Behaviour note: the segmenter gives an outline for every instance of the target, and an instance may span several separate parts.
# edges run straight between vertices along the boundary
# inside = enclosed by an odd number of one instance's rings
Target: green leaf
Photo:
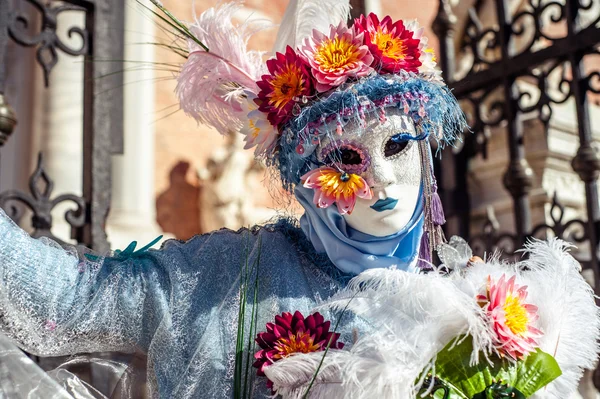
[[[537,349],[536,352],[529,354],[525,360],[518,362],[517,378],[513,386],[528,397],[560,376],[562,372],[556,360],[549,354]]]
[[[486,359],[482,356],[478,364],[471,366],[470,360],[473,349],[471,337],[463,337],[461,342],[454,346],[455,342],[451,342],[438,354],[436,362],[436,376],[452,386],[456,390],[469,399],[482,392],[496,381],[503,381],[512,386],[517,378],[517,372],[516,367],[512,366],[508,361],[499,359],[493,359],[493,365],[489,364]]]
[[[496,357],[491,358],[492,366],[481,354],[479,363],[471,367],[470,360],[473,349],[471,337],[463,337],[461,342],[454,346],[454,341],[449,344],[438,354],[436,362],[436,377],[442,380],[452,388],[453,392],[467,398],[480,397],[487,388],[500,381],[516,389],[526,397],[529,397],[562,374],[561,370],[556,361],[552,356],[538,349],[526,358],[515,363]]]

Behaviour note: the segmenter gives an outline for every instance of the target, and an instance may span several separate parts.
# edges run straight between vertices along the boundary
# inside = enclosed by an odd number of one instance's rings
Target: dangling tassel
[[[431,152],[429,144],[426,140],[419,141],[419,147],[421,159],[421,164],[423,187],[423,193],[425,202],[424,207],[424,230],[421,242],[418,267],[422,270],[432,270],[433,253],[439,245],[447,241],[446,240],[441,226],[445,223],[445,218],[440,198],[437,192],[437,184],[433,173]]]
[[[434,182],[433,186],[434,190],[431,196],[431,205],[432,221],[436,226],[440,226],[445,225],[446,221],[441,200],[437,191],[437,186]]]
[[[429,233],[425,230],[421,238],[420,248],[418,257],[418,261],[417,265],[420,270],[432,270],[432,252],[430,246]]]

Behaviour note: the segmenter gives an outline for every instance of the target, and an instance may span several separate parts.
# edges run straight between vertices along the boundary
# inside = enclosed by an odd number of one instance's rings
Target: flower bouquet
[[[567,253],[568,246],[559,240],[529,243],[526,250],[527,259],[514,265],[493,259],[486,262],[474,258],[465,242],[455,237],[438,251],[448,273],[413,274],[393,269],[377,269],[366,271],[352,280],[346,289],[320,306],[319,310],[342,310],[351,312],[354,318],[370,328],[350,345],[342,346],[338,341],[340,335],[316,327],[322,325],[324,319],[312,317],[299,328],[301,315],[284,315],[257,341],[262,349],[256,354],[257,364],[275,393],[285,398],[402,398],[433,397],[443,399],[539,398],[567,398],[575,389],[584,369],[593,366],[598,350],[598,312],[590,287],[581,276],[579,264]],[[292,343],[291,336],[302,338]]]

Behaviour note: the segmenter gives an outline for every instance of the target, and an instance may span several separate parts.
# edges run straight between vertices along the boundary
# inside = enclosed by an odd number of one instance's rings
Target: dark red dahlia
[[[259,106],[259,110],[268,114],[268,119],[270,123],[276,127],[288,121],[292,115],[292,108],[302,96],[309,96],[311,93],[312,85],[310,75],[308,74],[306,64],[295,52],[290,46],[287,46],[285,54],[276,53],[276,57],[267,61],[266,64],[270,74],[261,76],[261,81],[256,82],[260,90],[258,97],[255,101]]]
[[[369,48],[375,58],[373,67],[383,72],[394,73],[399,73],[401,70],[418,73],[418,69],[421,65],[420,32],[414,32],[406,28],[402,20],[394,21],[387,15],[381,22],[376,15],[372,13],[366,17],[363,15],[354,21],[354,29],[359,33],[364,33],[364,37],[365,43]]]
[[[275,323],[267,323],[266,331],[258,334],[256,340],[261,349],[255,355],[254,367],[258,368],[257,374],[263,377],[265,368],[277,361],[295,353],[307,353],[325,350],[330,340],[329,349],[342,349],[344,344],[338,341],[340,333],[330,332],[330,321],[325,321],[322,315],[317,312],[305,318],[300,312],[296,311],[293,316],[288,312],[275,316]],[[267,385],[271,388],[273,383],[268,380]]]

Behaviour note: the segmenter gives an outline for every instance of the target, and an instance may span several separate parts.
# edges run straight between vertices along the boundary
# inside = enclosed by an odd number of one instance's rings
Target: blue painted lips
[[[378,212],[382,212],[387,210],[391,210],[395,208],[398,202],[398,200],[393,198],[388,197],[388,198],[379,200],[374,204],[370,207],[373,209]]]

